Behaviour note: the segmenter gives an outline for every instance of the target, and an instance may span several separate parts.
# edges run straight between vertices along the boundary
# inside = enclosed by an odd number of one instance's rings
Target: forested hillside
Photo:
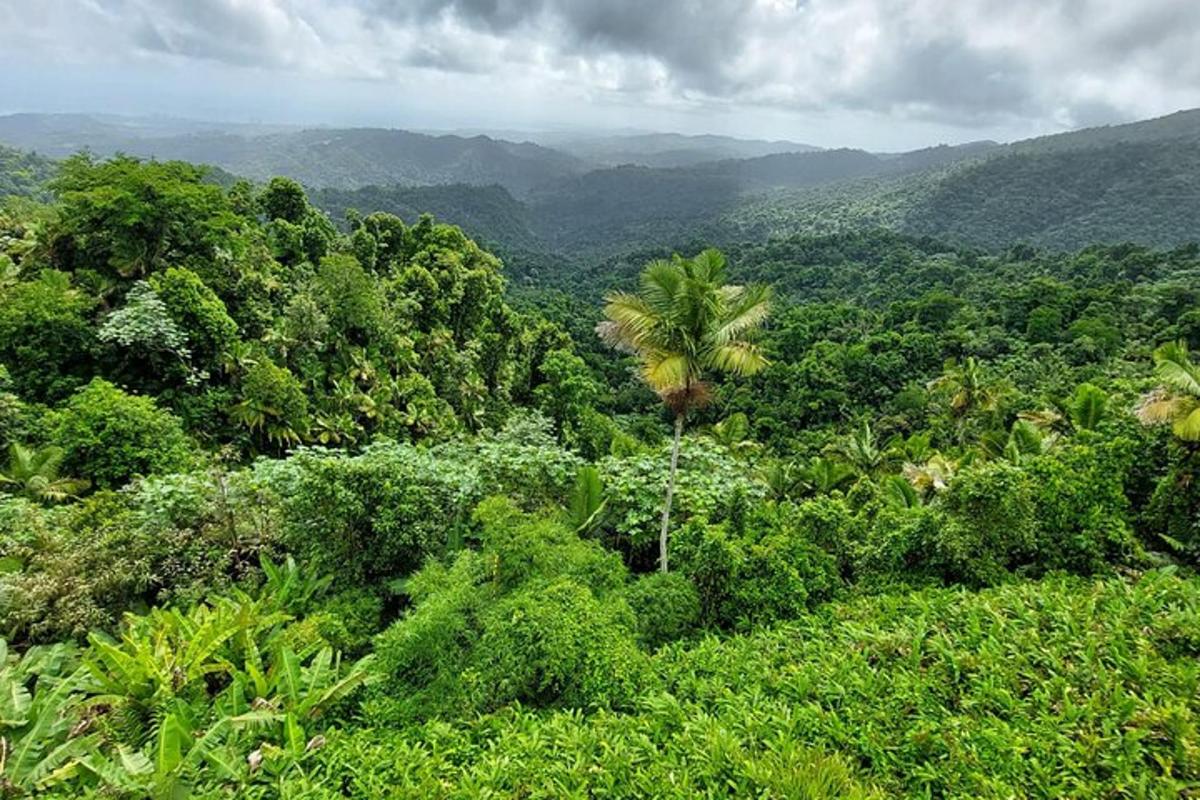
[[[340,130],[179,129],[165,123],[136,126],[88,118],[21,116],[0,118],[0,140],[62,157],[88,145],[101,155],[118,151],[211,164],[226,173],[258,181],[284,174],[313,189],[315,202],[341,224],[347,209],[388,211],[412,222],[424,210],[455,220],[472,236],[498,248],[514,274],[556,283],[595,262],[633,255],[647,248],[687,248],[698,242],[728,245],[798,234],[828,234],[884,228],[997,252],[1017,241],[1062,252],[1093,244],[1126,242],[1169,248],[1195,240],[1200,206],[1200,110],[1132,124],[1086,130],[1001,145],[989,141],[883,154],[847,149],[807,151],[786,143],[764,143],[644,136],[592,140],[594,155],[582,144],[574,156],[551,148],[484,137],[432,136],[393,130],[350,129]],[[680,166],[647,166],[674,144],[699,147],[709,156],[679,154]],[[643,153],[629,163],[601,167],[624,142]],[[737,158],[716,158],[720,146],[735,151]]]
[[[611,202],[604,181],[640,185],[669,221],[732,213],[699,189],[739,178],[719,165],[658,181],[652,168],[626,167],[577,179],[577,204],[555,209],[560,246],[642,231],[615,256],[510,268],[452,223],[456,212],[513,250],[546,241],[547,229],[505,190],[458,186],[307,192],[295,180],[232,181],[192,163],[68,157],[44,190],[0,204],[0,794],[16,797],[176,798],[371,797],[1181,797],[1200,788],[1200,364],[1200,248],[1097,243],[1064,254],[1013,243],[988,251],[882,229],[735,242],[723,253],[696,243],[673,256],[653,225]],[[945,186],[974,174],[1013,175],[1050,154],[1009,155],[945,169]],[[577,226],[599,204],[616,222]],[[15,175],[47,165],[14,156]]]
[[[423,185],[462,183],[484,186],[497,183],[516,193],[583,170],[586,165],[563,153],[529,143],[514,143],[484,137],[435,136],[390,129],[272,129],[259,126],[222,126],[152,120],[144,124],[122,118],[108,119],[77,115],[13,115],[0,118],[0,142],[61,159],[84,149],[105,156],[121,153],[164,160],[177,159],[212,165],[245,178],[261,181],[283,174],[312,187],[354,188],[375,184]]]

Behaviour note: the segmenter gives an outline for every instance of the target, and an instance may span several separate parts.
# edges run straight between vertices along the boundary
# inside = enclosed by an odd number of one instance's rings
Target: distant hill
[[[169,126],[83,115],[50,115],[20,114],[0,118],[0,142],[59,158],[86,148],[102,156],[118,153],[209,164],[257,181],[284,174],[312,187],[356,188],[369,185],[498,184],[519,195],[544,183],[585,171],[587,165],[566,154],[531,143],[515,143],[484,137],[434,136],[389,129],[320,129],[263,131],[255,126],[233,126],[233,131],[211,126]]]
[[[1146,245],[1168,247],[1200,239],[1200,109],[1137,123],[1090,129],[978,149],[973,157],[942,161],[923,170],[853,180],[809,190],[769,192],[748,198],[726,213],[718,226],[730,236],[756,239],[800,233],[829,233],[879,226],[911,234],[936,236],[958,244],[996,250],[1021,242],[1063,251],[1094,243],[1131,241]],[[915,163],[915,152],[897,157]]]
[[[716,135],[686,135],[671,133],[636,134],[599,136],[580,136],[571,134],[547,135],[530,135],[530,139],[563,151],[599,167],[630,165],[652,167],[685,167],[715,161],[752,158],[783,153],[815,152],[822,148],[791,141],[748,140]]]

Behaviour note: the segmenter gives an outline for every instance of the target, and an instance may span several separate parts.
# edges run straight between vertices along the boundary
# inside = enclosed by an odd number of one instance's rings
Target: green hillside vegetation
[[[43,197],[45,185],[54,174],[55,166],[51,160],[32,153],[26,153],[0,145],[0,199],[10,196]]]
[[[729,247],[772,237],[836,234],[879,228],[997,252],[1017,242],[1059,251],[1075,250],[1091,244],[1128,242],[1169,248],[1196,240],[1200,111],[1186,111],[1157,119],[1072,132],[1002,145],[985,141],[890,154],[843,149],[812,151],[776,143],[654,135],[561,141],[574,155],[553,148],[486,137],[435,136],[383,129],[263,130],[241,125],[226,132],[209,126],[34,115],[0,117],[0,140],[63,157],[87,145],[100,154],[123,152],[213,164],[210,179],[228,187],[236,175],[261,183],[280,173],[313,189],[313,202],[342,224],[347,209],[388,212],[412,223],[423,211],[457,221],[469,235],[501,254],[514,278],[556,284],[601,261],[637,257],[647,250],[698,250],[704,243]],[[629,162],[608,166],[623,147],[641,148]]]
[[[9,797],[181,798],[256,797],[1179,797],[1200,790],[1200,478],[1200,248],[1098,243],[1063,254],[1013,242],[992,252],[881,229],[672,250],[672,241],[627,241],[618,255],[518,270],[421,206],[459,203],[463,188],[308,193],[292,179],[224,184],[192,163],[78,156],[63,161],[47,202],[9,202],[0,214],[0,794]],[[473,225],[525,225],[502,188],[473,207]],[[563,241],[591,204],[607,201],[603,176],[580,179],[580,204],[560,210]],[[728,177],[686,173],[657,202],[703,209],[685,187]],[[617,179],[656,184],[649,168],[629,167]],[[614,230],[652,230],[627,213]],[[343,214],[337,223],[312,201],[319,196]]]

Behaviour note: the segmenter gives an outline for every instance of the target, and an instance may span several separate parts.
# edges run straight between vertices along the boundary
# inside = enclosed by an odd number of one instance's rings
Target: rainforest
[[[0,0],[0,800],[496,800],[1175,799],[1200,796],[1200,55],[1200,4],[1183,1],[665,0],[656,1],[302,0],[60,0],[34,4]]]
[[[1197,448],[1200,426],[1200,248],[1110,245],[1057,254],[1019,245],[993,254],[878,229],[652,257],[592,288],[512,287],[502,262],[446,221],[353,211],[334,221],[291,179],[218,185],[209,170],[184,163],[80,155],[52,164],[39,191],[10,195],[0,216],[0,438],[0,604],[3,791],[10,796],[185,797],[735,796],[824,797],[1177,796],[1200,781],[1200,607]]]

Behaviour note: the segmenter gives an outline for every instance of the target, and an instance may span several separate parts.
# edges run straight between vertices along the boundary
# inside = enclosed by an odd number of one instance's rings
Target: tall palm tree
[[[36,450],[14,442],[9,449],[9,463],[5,472],[0,473],[0,488],[40,502],[60,502],[68,499],[90,486],[87,480],[60,477],[59,470],[65,452],[60,448],[51,446]]]
[[[705,377],[710,371],[749,376],[768,364],[760,349],[747,338],[763,324],[769,313],[770,291],[761,285],[736,286],[726,284],[726,260],[719,251],[709,248],[690,260],[679,257],[651,262],[642,272],[639,293],[610,293],[605,300],[605,320],[596,328],[599,335],[612,346],[638,356],[642,378],[674,415],[674,435],[660,532],[660,570],[667,571],[667,541],[681,436],[688,413],[709,401],[710,389]]]
[[[1156,366],[1156,373],[1161,385],[1144,396],[1136,409],[1137,417],[1146,425],[1170,424],[1175,435],[1183,442],[1192,444],[1200,442],[1200,367],[1191,362],[1186,342],[1180,341],[1166,344],[1158,348],[1153,355]]]

